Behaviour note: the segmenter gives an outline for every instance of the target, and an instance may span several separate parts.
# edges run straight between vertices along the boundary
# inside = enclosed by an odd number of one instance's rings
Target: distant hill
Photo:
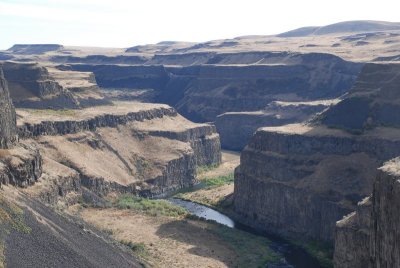
[[[396,30],[400,30],[400,22],[371,21],[364,21],[351,21],[341,22],[324,26],[318,26],[304,27],[282,33],[276,36],[283,37],[300,37],[314,35],[323,35],[339,33],[369,32],[383,31]]]

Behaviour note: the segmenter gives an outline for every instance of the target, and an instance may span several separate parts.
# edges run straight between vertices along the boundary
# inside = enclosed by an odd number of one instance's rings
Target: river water
[[[207,220],[212,220],[227,227],[239,229],[250,233],[266,237],[272,241],[270,247],[284,257],[281,264],[273,265],[269,265],[268,268],[322,268],[316,259],[311,256],[301,248],[290,243],[278,237],[264,233],[260,233],[249,227],[237,223],[227,216],[215,210],[203,205],[196,203],[175,198],[169,198],[170,202],[186,209],[192,214]]]

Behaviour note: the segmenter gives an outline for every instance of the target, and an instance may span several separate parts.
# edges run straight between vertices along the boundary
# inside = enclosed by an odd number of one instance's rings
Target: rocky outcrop
[[[340,103],[325,113],[323,115],[321,120],[323,124],[333,127],[346,129],[352,131],[356,131],[361,132],[376,127],[400,127],[400,119],[398,115],[400,112],[400,92],[398,88],[400,81],[399,75],[400,71],[400,64],[366,64],[363,69],[357,81],[348,96]],[[358,112],[350,116],[346,116],[354,111]]]
[[[369,197],[359,203],[356,211],[346,216],[341,220],[337,222],[335,234],[334,266],[339,268],[366,268],[371,267],[371,261],[369,248],[370,240],[371,212],[371,199]]]
[[[149,198],[158,198],[165,197],[179,190],[192,187],[197,183],[195,175],[196,169],[196,162],[193,154],[188,154],[172,160],[167,161],[161,172],[162,174],[158,176],[149,178],[144,181],[139,181],[126,185],[120,184],[120,183],[107,180],[101,177],[94,177],[83,174],[81,176],[81,184],[98,195],[102,196],[112,192],[125,193],[129,193]]]
[[[9,85],[10,95],[16,107],[21,108],[46,109],[73,109],[91,106],[110,104],[110,102],[102,95],[94,77],[92,73],[85,73],[55,70],[54,68],[46,67],[36,63],[27,63],[5,62],[3,65],[5,78]]]
[[[12,143],[16,140],[17,131],[16,130],[16,117],[15,110],[9,95],[8,86],[3,74],[2,66],[0,64],[0,149],[2,149],[10,147]]]
[[[272,127],[259,129],[249,143],[242,152],[240,165],[235,172],[235,210],[241,214],[244,222],[261,229],[290,236],[302,236],[318,239],[332,241],[335,224],[344,215],[353,211],[358,201],[371,192],[373,180],[376,174],[376,169],[383,161],[395,157],[400,150],[400,139],[392,139],[386,138],[380,133],[366,137],[351,135],[340,131],[336,131],[322,127],[316,128],[299,125],[291,125],[277,128]]]
[[[211,125],[200,125],[195,128],[191,128],[186,130],[177,132],[175,131],[155,130],[151,130],[146,133],[152,136],[157,136],[189,143],[192,148],[193,149],[196,161],[195,160],[197,166],[212,165],[219,164],[221,161],[221,156],[218,152],[220,151],[221,146],[219,136],[216,131],[215,126]]]
[[[93,131],[100,127],[116,127],[119,125],[126,124],[131,121],[138,121],[149,120],[166,116],[176,116],[177,112],[172,108],[159,107],[152,109],[134,112],[129,112],[121,114],[108,114],[102,113],[96,116],[76,119],[62,120],[62,115],[60,119],[52,121],[42,121],[35,123],[29,123],[27,122],[19,124],[18,129],[18,133],[21,138],[27,138],[45,135],[62,135],[76,133],[86,131]]]
[[[63,89],[49,74],[46,68],[34,63],[24,63],[6,62],[3,64],[4,76],[8,83],[11,97],[15,106],[25,108],[37,108],[41,109],[48,108],[57,108],[61,109],[76,108],[77,104],[71,94]]]
[[[25,145],[19,146],[9,150],[6,150],[0,153],[0,184],[9,184],[22,187],[26,187],[35,183],[40,177],[42,173],[42,159],[40,154],[38,150],[30,146]]]
[[[215,123],[219,134],[220,134],[222,147],[229,150],[235,150],[239,151],[244,148],[258,128],[268,126],[274,126],[304,122],[337,102],[337,100],[329,100],[325,101],[295,102],[281,102],[275,101],[268,104],[266,108],[260,111],[252,112],[229,112],[217,116]]]
[[[359,204],[357,211],[347,216],[337,223],[335,250],[335,267],[345,268],[372,267],[400,267],[400,249],[398,243],[400,236],[399,228],[400,224],[400,197],[400,188],[399,184],[400,174],[400,159],[396,158],[386,163],[379,170],[377,178],[374,184],[372,196]]]
[[[72,95],[77,106],[80,108],[102,105],[108,105],[112,103],[110,102],[106,96],[104,96],[97,84],[94,74],[90,72],[81,72],[71,71],[65,70],[61,71],[54,68],[47,67],[49,74],[58,84],[62,86],[63,90],[67,92]]]

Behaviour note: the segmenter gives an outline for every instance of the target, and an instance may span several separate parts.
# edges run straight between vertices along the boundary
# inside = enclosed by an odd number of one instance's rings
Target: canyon
[[[107,267],[139,267],[143,265],[158,267],[187,267],[193,258],[200,267],[235,267],[249,261],[250,268],[262,264],[267,267],[305,267],[300,263],[288,263],[263,235],[272,234],[313,254],[308,245],[322,243],[335,253],[322,253],[329,260],[323,263],[317,253],[313,257],[323,267],[395,267],[399,266],[397,183],[399,174],[400,138],[400,101],[399,84],[400,26],[395,23],[353,21],[318,27],[301,28],[274,36],[248,36],[198,43],[169,41],[121,49],[73,47],[54,44],[19,44],[0,52],[0,242],[0,261],[8,267],[26,267],[32,259],[34,266]],[[214,223],[194,218],[161,199],[176,196],[220,210],[251,230],[253,234],[223,229]],[[262,249],[262,253],[239,247],[245,240],[248,247]],[[58,252],[68,252],[59,259]],[[313,251],[323,252],[322,246]],[[229,153],[221,149],[238,151]]]
[[[282,126],[260,128],[243,151],[241,155],[241,164],[235,175],[235,207],[251,225],[276,232],[280,232],[284,235],[307,236],[313,239],[332,241],[336,222],[356,208],[357,203],[371,192],[377,169],[384,162],[397,156],[399,149],[399,131],[397,127],[397,116],[389,117],[396,114],[398,106],[397,88],[398,64],[366,64],[361,72],[357,81],[348,95],[337,104],[330,107],[306,124],[291,124]],[[387,116],[381,116],[387,111]]]

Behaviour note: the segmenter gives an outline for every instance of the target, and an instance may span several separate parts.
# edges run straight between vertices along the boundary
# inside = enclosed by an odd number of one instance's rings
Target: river
[[[251,228],[238,223],[227,216],[209,207],[196,203],[175,198],[169,198],[168,200],[172,203],[188,210],[192,214],[207,220],[212,220],[218,223],[226,226],[230,228],[234,228],[265,237],[272,241],[270,247],[284,257],[284,261],[280,264],[276,265],[269,265],[268,268],[314,268],[322,268],[318,261],[301,248],[288,242],[285,240],[275,236],[264,233],[261,233]]]

